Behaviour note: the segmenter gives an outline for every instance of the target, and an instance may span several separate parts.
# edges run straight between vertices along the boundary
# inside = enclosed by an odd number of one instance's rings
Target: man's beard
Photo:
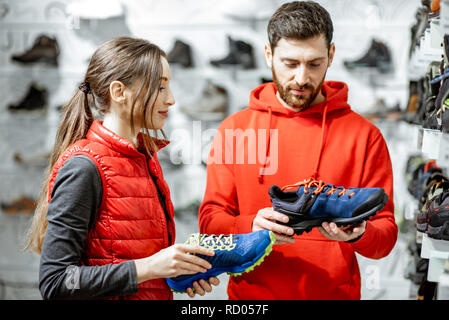
[[[326,73],[324,76],[319,85],[315,88],[310,84],[306,84],[302,86],[299,86],[295,84],[289,85],[284,88],[279,81],[273,67],[272,69],[273,81],[281,99],[285,102],[290,106],[299,110],[297,111],[302,111],[310,107],[320,92],[325,79]],[[303,95],[301,96],[293,94],[290,90],[309,90],[311,93],[307,95]]]

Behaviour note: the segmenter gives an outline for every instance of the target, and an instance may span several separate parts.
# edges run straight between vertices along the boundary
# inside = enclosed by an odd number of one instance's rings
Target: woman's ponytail
[[[45,175],[45,179],[38,199],[36,208],[30,228],[28,232],[24,249],[33,251],[40,254],[41,252],[47,225],[47,221],[46,217],[48,206],[48,201],[49,183],[54,165],[67,148],[79,140],[85,137],[94,119],[89,103],[89,95],[91,95],[90,87],[88,82],[83,82],[79,89],[70,100],[63,110],[62,120],[58,129],[54,146]]]

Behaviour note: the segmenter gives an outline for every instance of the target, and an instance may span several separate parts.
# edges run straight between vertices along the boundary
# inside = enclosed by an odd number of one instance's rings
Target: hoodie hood
[[[326,122],[328,113],[341,110],[351,109],[347,102],[348,92],[348,88],[346,84],[342,82],[330,81],[325,81],[321,90],[326,99],[322,102],[312,106],[305,110],[300,112],[293,111],[283,106],[276,95],[277,91],[273,82],[263,84],[256,88],[251,92],[249,104],[249,109],[267,113],[267,132],[271,132],[273,115],[291,118],[296,117],[305,117],[322,118],[320,141],[319,149],[316,156],[315,169],[311,177],[316,180],[319,175],[319,167],[325,144],[327,123]],[[269,155],[271,134],[267,135],[265,160],[263,165],[260,169],[258,179],[260,184],[263,184],[263,178]]]

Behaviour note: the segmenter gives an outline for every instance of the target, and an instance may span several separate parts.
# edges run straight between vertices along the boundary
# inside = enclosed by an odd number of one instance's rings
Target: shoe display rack
[[[29,297],[40,298],[36,288],[38,257],[18,256],[15,228],[23,228],[31,215],[13,213],[33,211],[29,202],[37,196],[60,117],[62,107],[71,97],[81,81],[92,52],[103,42],[119,35],[128,35],[148,39],[164,49],[170,61],[172,90],[176,100],[164,129],[172,143],[158,154],[166,180],[170,187],[177,218],[177,237],[182,240],[197,227],[197,213],[205,188],[206,174],[205,157],[214,131],[226,116],[248,107],[249,92],[262,83],[271,81],[272,74],[264,59],[263,48],[266,41],[266,27],[270,16],[283,0],[220,1],[200,0],[190,1],[90,0],[0,0],[0,90],[4,111],[0,116],[0,134],[2,134],[0,175],[4,186],[0,191],[0,238],[6,253],[0,263],[0,298],[23,296],[23,283],[30,281]],[[407,83],[404,79],[407,71],[402,63],[410,14],[417,6],[416,1],[392,0],[388,1],[352,0],[338,1],[320,1],[329,11],[334,21],[337,53],[326,79],[346,82],[350,89],[349,102],[354,111],[383,120],[376,125],[385,127],[383,132],[392,152],[394,171],[408,149],[408,141],[412,135],[414,148],[422,141],[418,151],[435,152],[435,139],[440,142],[441,156],[446,133],[424,129],[422,125],[390,121],[398,113],[390,106],[405,97]],[[366,287],[365,280],[375,262],[367,259],[361,266],[365,298],[391,297],[386,293],[397,279],[396,271],[402,247],[398,249],[381,266],[382,284],[378,290]],[[429,58],[427,51],[415,56],[408,73],[417,80],[425,74],[427,62],[436,57],[441,48],[436,47]],[[408,205],[407,216],[411,217],[419,201],[407,198],[403,203]],[[226,300],[226,275],[214,296]],[[17,265],[27,266],[23,273],[15,276]],[[405,279],[394,286],[403,290]],[[399,132],[401,141],[393,141]],[[439,36],[432,35],[441,44]]]
[[[438,189],[438,185],[443,185],[447,179],[445,175],[449,172],[449,124],[447,120],[448,113],[446,107],[449,82],[446,80],[449,74],[449,1],[424,1],[417,13],[417,22],[412,28],[412,40],[409,57],[408,72],[410,83],[410,96],[407,111],[409,125],[408,132],[411,143],[418,152],[418,157],[422,157],[421,169],[414,170],[413,179],[419,184],[414,187],[409,183],[409,191],[414,193],[415,200],[409,203],[409,212],[414,212],[409,217],[415,224],[416,228],[415,245],[420,249],[416,251],[420,257],[415,257],[424,275],[424,279],[416,282],[420,284],[418,296],[422,299],[449,299],[449,239],[446,235],[445,225],[440,227],[441,231],[435,236],[436,229],[430,221],[436,221],[437,215],[443,216],[449,207],[444,205],[439,201],[445,197],[440,195],[449,191],[444,187]],[[414,160],[410,157],[409,164]],[[414,272],[418,273],[418,266]],[[435,195],[439,189],[439,195]]]

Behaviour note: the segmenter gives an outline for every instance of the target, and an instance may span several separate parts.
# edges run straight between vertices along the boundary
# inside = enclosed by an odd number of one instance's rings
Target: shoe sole
[[[12,58],[13,61],[24,65],[30,65],[37,64],[41,63],[49,65],[56,67],[58,67],[58,61],[56,57],[40,57],[35,60],[31,61],[25,61],[18,59],[16,59]]]
[[[428,227],[428,224],[427,223],[419,224],[417,223],[416,225],[417,231],[422,232],[426,232]]]
[[[203,279],[207,281],[211,277],[215,277],[223,273],[226,273],[231,276],[239,276],[245,273],[251,272],[255,267],[259,265],[264,261],[265,257],[269,255],[276,240],[276,236],[271,230],[269,233],[270,238],[270,242],[265,249],[257,256],[253,259],[239,266],[236,266],[229,270],[229,267],[223,268],[213,268],[203,273],[199,273],[183,281],[177,282],[169,278],[166,279],[167,283],[172,291],[176,293],[185,293],[187,288],[191,287],[194,292],[195,290],[192,286],[193,282]]]
[[[324,222],[333,222],[339,227],[352,227],[358,225],[364,221],[366,221],[373,216],[385,206],[388,201],[388,197],[385,193],[382,202],[368,211],[362,214],[355,217],[347,218],[338,218],[326,217],[314,218],[301,221],[291,225],[287,224],[283,224],[294,229],[294,233],[297,235],[301,235],[305,232],[307,233],[311,232],[314,227],[319,227]],[[292,215],[294,216],[298,213],[279,208],[275,210],[290,216]]]
[[[441,240],[449,240],[449,221],[446,221],[443,225],[443,226],[434,227],[429,224],[426,232],[428,236],[434,239]]]

